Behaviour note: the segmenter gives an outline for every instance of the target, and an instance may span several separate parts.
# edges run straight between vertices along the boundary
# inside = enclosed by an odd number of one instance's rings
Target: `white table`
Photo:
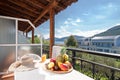
[[[37,69],[32,70],[30,71],[20,72],[16,72],[14,73],[15,77],[15,79],[13,80],[95,80],[91,78],[75,70],[71,71],[73,72],[63,74],[59,74],[51,72],[44,70],[41,66],[44,65],[44,63],[42,63],[39,65],[40,67]]]

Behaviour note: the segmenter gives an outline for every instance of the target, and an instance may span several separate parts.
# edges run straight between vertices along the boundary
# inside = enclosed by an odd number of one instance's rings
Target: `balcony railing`
[[[75,69],[95,79],[96,80],[120,80],[120,56],[119,54],[109,53],[101,52],[86,50],[75,48],[67,48],[68,52],[67,53],[69,54],[72,64],[74,68]],[[44,46],[43,49],[44,53],[48,53],[49,46]],[[117,64],[117,66],[116,66],[112,64]],[[107,63],[104,63],[105,62]]]

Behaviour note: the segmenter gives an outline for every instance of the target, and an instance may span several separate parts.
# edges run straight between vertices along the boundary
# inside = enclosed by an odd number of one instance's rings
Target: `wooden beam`
[[[52,8],[56,6],[57,6],[58,2],[57,4],[56,0],[55,0],[52,2],[44,8],[40,15],[33,21],[33,25],[34,24],[39,20]],[[23,32],[27,32],[27,30],[28,30],[32,27],[30,26]]]
[[[43,11],[42,10],[41,15],[33,22],[35,23],[40,19],[52,8],[56,6],[57,6],[58,2],[57,4],[56,0],[54,0],[54,1],[49,4],[49,5],[45,7]]]
[[[34,29],[32,29],[32,43],[34,43]]]
[[[62,4],[59,2],[59,4],[57,5],[61,10],[65,9],[66,6]]]
[[[16,0],[10,0],[8,1],[22,8],[26,8],[25,9],[32,12],[36,14],[39,14],[39,12],[37,12],[34,8],[30,7],[24,3]]]
[[[24,9],[20,9],[20,7],[18,8],[14,6],[12,6],[9,4],[2,4],[4,5],[14,10],[13,11],[17,12],[16,13],[18,12],[22,14],[28,15],[32,17],[37,16],[35,14],[30,12],[24,11]]]
[[[45,1],[51,2],[51,0],[47,0]]]
[[[32,20],[34,18],[27,15],[22,15],[19,13],[13,12],[15,11],[9,11],[12,10],[8,7],[9,8],[1,6],[0,8],[1,12],[0,13],[4,14],[4,16],[8,16],[21,18],[28,19]]]
[[[35,6],[37,6],[39,8],[44,8],[46,6],[41,3],[36,1],[38,0],[25,0],[28,2],[34,5]]]
[[[48,19],[50,17],[48,16],[44,16],[45,19]]]
[[[50,12],[50,51],[49,56],[52,57],[52,48],[54,44],[54,25],[55,21],[54,18],[55,14],[54,9],[51,9]]]

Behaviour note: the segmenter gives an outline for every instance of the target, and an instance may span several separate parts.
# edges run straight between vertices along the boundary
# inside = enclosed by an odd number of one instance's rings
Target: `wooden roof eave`
[[[58,2],[55,1],[57,0],[55,0],[49,4],[45,7],[41,13],[33,22],[33,24],[34,24],[44,16],[50,9],[55,7],[56,5],[57,7]],[[32,26],[28,26],[28,28],[23,32],[28,32],[28,31],[31,27]]]
[[[53,8],[54,8],[55,12],[55,15],[66,8],[74,2],[78,1],[76,0],[23,0],[25,1],[21,0],[1,0],[0,3],[0,15],[5,16],[15,17],[18,18],[28,19],[36,26],[34,27],[38,27],[41,24],[48,20],[50,17],[50,9]],[[19,24],[19,28],[18,29],[22,31],[27,32],[31,31],[33,29],[26,23],[21,23],[23,24]]]

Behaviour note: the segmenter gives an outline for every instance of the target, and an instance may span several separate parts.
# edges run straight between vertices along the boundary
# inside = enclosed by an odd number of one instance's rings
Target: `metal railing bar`
[[[120,59],[120,54],[111,53],[101,52],[97,51],[87,50],[76,48],[67,48],[67,50],[80,52],[84,52],[90,54],[102,56],[114,58],[118,59],[116,58]]]
[[[118,68],[117,68],[110,66],[102,64],[95,62],[87,60],[81,58],[75,57],[71,57],[78,60],[82,60],[82,61],[86,62],[97,65],[103,67],[115,70],[116,71],[120,71],[120,69]]]

